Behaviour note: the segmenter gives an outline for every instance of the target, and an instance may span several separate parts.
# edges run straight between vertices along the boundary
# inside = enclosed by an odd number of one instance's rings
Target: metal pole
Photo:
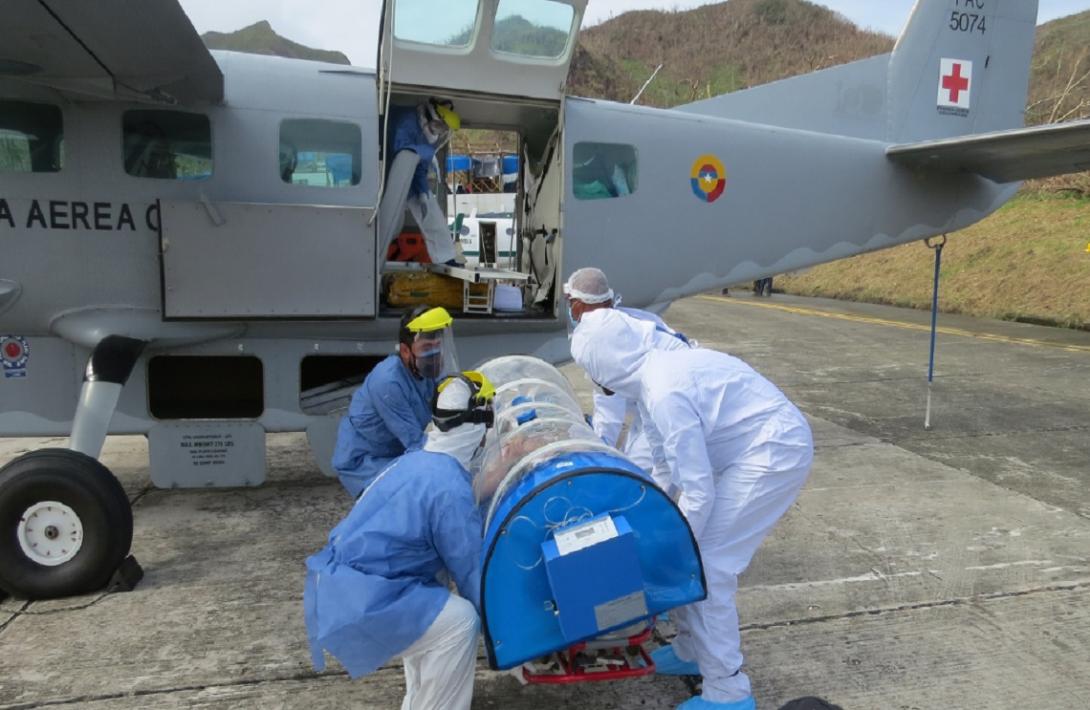
[[[932,393],[935,357],[937,325],[939,281],[941,266],[941,257],[943,248],[947,241],[947,237],[944,233],[940,241],[932,243],[930,237],[925,240],[926,246],[935,251],[935,265],[933,283],[933,291],[931,315],[931,328],[926,409],[924,426],[925,430],[931,430],[931,415]]]

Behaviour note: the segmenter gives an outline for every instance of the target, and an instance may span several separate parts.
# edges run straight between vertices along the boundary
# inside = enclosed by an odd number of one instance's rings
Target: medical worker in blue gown
[[[480,601],[482,524],[471,487],[469,470],[481,450],[492,412],[479,382],[460,375],[442,381],[435,401],[433,421],[422,450],[407,453],[384,469],[358,500],[349,515],[331,531],[327,546],[308,559],[304,601],[307,630],[315,668],[324,669],[323,649],[337,658],[353,679],[369,674],[401,655],[407,684],[402,710],[458,710],[470,708],[476,659]],[[448,591],[447,576],[456,583],[458,594]]]
[[[778,388],[736,357],[703,348],[667,350],[655,346],[663,336],[653,323],[637,320],[613,309],[600,309],[583,315],[572,336],[572,356],[598,386],[636,402],[652,452],[652,476],[657,484],[674,495],[698,543],[707,583],[707,599],[670,612],[679,632],[671,644],[652,653],[659,674],[703,675],[702,693],[679,706],[685,710],[754,710],[749,678],[743,673],[738,616],[735,604],[738,576],[745,570],[761,542],[794,501],[808,476],[813,456],[812,436],[805,418]]]
[[[458,371],[452,331],[452,318],[445,309],[419,306],[403,316],[400,327],[398,351],[380,362],[368,375],[362,385],[353,395],[348,411],[340,422],[332,464],[348,493],[356,498],[388,463],[407,451],[418,449],[423,445],[425,429],[431,418],[430,406],[439,376]]]
[[[687,349],[698,345],[683,334],[671,328],[657,315],[649,311],[619,306],[620,299],[609,286],[606,275],[598,268],[586,267],[574,271],[562,288],[568,304],[570,322],[576,326],[583,314],[603,308],[613,308],[634,318],[652,323],[661,334],[668,337],[656,338],[656,346],[665,349]],[[596,389],[593,398],[592,428],[605,443],[618,448],[634,463],[648,471],[652,470],[651,450],[644,431],[636,402],[617,394],[609,395]],[[621,434],[625,421],[631,416],[630,424],[622,448]]]
[[[414,107],[393,107],[390,113],[390,126],[391,136],[390,155],[396,156],[403,151],[410,151],[418,157],[406,204],[424,237],[430,259],[434,263],[453,265],[464,263],[458,260],[447,218],[429,184],[428,175],[435,155],[449,139],[452,130],[460,129],[461,121],[451,101],[432,98]]]

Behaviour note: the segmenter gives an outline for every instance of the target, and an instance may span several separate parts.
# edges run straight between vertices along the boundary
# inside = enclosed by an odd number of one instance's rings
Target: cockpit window
[[[571,36],[574,8],[570,5],[550,0],[501,0],[498,7],[490,45],[494,51],[528,57],[555,59],[564,54]]]
[[[573,152],[572,184],[574,196],[581,200],[591,200],[623,197],[634,193],[638,186],[638,166],[636,149],[632,145],[584,142],[575,144]]]
[[[394,34],[396,39],[400,40],[447,47],[468,47],[474,39],[476,32],[479,0],[444,0],[440,3],[433,0],[397,0],[394,21]]]
[[[318,187],[350,187],[359,184],[361,176],[361,128],[352,123],[313,119],[289,119],[282,121],[280,128],[279,168],[282,181],[291,184]]]
[[[203,180],[211,177],[213,170],[211,127],[209,118],[202,114],[177,111],[149,110],[130,110],[123,114],[123,158],[125,172],[134,177],[177,180]]]
[[[53,105],[14,101],[0,100],[0,173],[35,173],[58,172],[63,166],[63,125],[61,109]]]

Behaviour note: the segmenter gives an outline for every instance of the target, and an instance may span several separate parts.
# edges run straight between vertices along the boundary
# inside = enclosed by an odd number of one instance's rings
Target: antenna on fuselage
[[[664,63],[660,63],[649,78],[643,84],[635,96],[630,102],[630,105],[634,105],[657,75],[664,65]]]

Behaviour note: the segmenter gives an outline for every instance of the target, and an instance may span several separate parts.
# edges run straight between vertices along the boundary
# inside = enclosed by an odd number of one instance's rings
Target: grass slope
[[[1090,197],[1023,193],[983,222],[951,235],[944,252],[939,310],[981,317],[1038,322],[1090,330]],[[776,279],[776,287],[790,293],[930,309],[934,254],[919,242],[834,262]]]

